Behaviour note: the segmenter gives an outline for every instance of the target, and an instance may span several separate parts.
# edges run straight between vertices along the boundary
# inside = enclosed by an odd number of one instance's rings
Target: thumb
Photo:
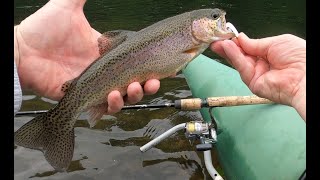
[[[250,39],[248,36],[241,32],[238,37],[238,41],[242,49],[248,54],[254,56],[262,56],[262,57],[267,55],[269,49],[273,42],[273,38],[271,37],[259,39]]]

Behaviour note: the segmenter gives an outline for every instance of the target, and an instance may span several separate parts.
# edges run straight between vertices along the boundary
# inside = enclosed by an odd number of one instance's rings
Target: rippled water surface
[[[72,163],[66,173],[56,173],[46,161],[41,152],[14,146],[14,175],[15,179],[68,179],[72,180],[91,179],[211,179],[205,168],[202,153],[196,152],[185,137],[183,132],[179,132],[159,144],[154,148],[144,153],[140,152],[139,147],[156,137],[168,129],[180,123],[201,119],[200,112],[184,112],[170,108],[164,109],[140,110],[127,110],[112,116],[103,116],[102,120],[93,128],[89,128],[85,113],[79,117],[75,130],[75,150]],[[130,1],[88,0],[84,9],[86,15],[93,28],[101,32],[118,29],[138,30],[167,17],[194,9],[219,7],[227,11],[227,20],[233,23],[239,31],[245,32],[248,36],[256,38],[287,33],[291,33],[305,38],[305,1],[263,0],[259,1],[251,0],[234,2],[230,0],[206,1],[191,1],[187,0],[179,1],[164,1],[146,0]],[[161,90],[155,95],[145,97],[141,103],[160,103],[175,99],[193,97],[182,74],[176,77],[167,79],[161,81]],[[15,0],[15,24],[20,23],[23,19],[43,6],[48,1],[33,0],[27,1]],[[58,102],[34,95],[32,92],[24,91],[22,110],[39,110],[48,109]],[[15,130],[31,119],[33,116],[21,116],[14,119]],[[217,161],[216,152],[213,152],[213,160],[218,171],[223,174]],[[219,57],[215,56],[212,52],[206,50],[205,55],[224,61]]]

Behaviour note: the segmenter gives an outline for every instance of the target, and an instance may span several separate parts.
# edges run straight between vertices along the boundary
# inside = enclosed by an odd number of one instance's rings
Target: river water
[[[154,148],[144,153],[139,152],[139,147],[158,136],[166,130],[180,123],[201,119],[200,112],[184,112],[169,108],[164,109],[140,110],[126,110],[111,116],[103,116],[102,120],[93,128],[89,128],[85,113],[80,117],[76,124],[75,133],[75,150],[72,163],[66,173],[56,173],[44,158],[41,152],[14,146],[14,179],[68,179],[72,180],[91,179],[211,179],[205,168],[202,153],[198,153],[185,137],[183,132],[179,132],[159,144]],[[140,0],[134,1],[124,0],[120,1],[100,0],[88,0],[84,8],[85,15],[93,28],[100,32],[119,29],[124,29],[137,31],[162,19],[191,10],[202,8],[213,8],[217,7],[223,9],[227,12],[227,21],[232,22],[238,30],[246,33],[249,37],[258,38],[286,33],[290,33],[305,38],[306,34],[305,0],[290,1],[286,0],[248,0],[242,1],[222,0],[212,1],[198,0],[194,1],[188,0],[172,1]],[[161,88],[157,94],[145,97],[140,103],[159,103],[181,98],[193,97],[184,78],[181,74],[176,77],[161,80]],[[48,1],[34,0],[25,1],[15,0],[14,23],[18,24],[25,18],[43,6]],[[24,91],[22,110],[44,110],[54,106],[57,102],[35,95],[31,92]],[[31,119],[33,116],[17,116],[14,120],[14,126],[15,130]],[[215,150],[213,153],[213,160],[215,166],[223,176],[223,171],[220,167]],[[208,50],[204,54],[225,63],[222,59]]]

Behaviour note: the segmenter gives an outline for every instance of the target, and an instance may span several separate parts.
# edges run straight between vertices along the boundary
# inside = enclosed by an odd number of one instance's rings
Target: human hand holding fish
[[[36,12],[25,19],[21,23],[15,27],[15,46],[14,53],[19,75],[20,82],[23,89],[30,89],[40,95],[55,100],[60,100],[65,94],[61,89],[65,82],[75,78],[96,59],[100,56],[98,44],[98,40],[101,34],[91,27],[84,14],[83,9],[86,0],[51,0]],[[149,79],[142,88],[139,82],[134,82],[129,85],[126,92],[113,91],[105,95],[109,105],[106,114],[112,114],[120,111],[125,102],[132,104],[139,102],[143,96],[156,93],[160,86],[159,80],[155,79]]]
[[[34,87],[34,83],[24,85],[44,94],[56,94],[61,89],[66,92],[57,105],[45,113],[38,116],[25,124],[15,132],[15,144],[24,147],[41,150],[49,163],[59,172],[67,169],[72,159],[74,147],[74,126],[80,114],[85,111],[89,114],[88,122],[92,128],[115,102],[106,99],[106,94],[111,94],[115,90],[119,91],[118,95],[125,95],[128,89],[128,101],[130,101],[129,86],[140,86],[139,83],[145,83],[145,90],[152,93],[156,92],[159,87],[159,80],[152,81],[148,79],[162,79],[170,76],[180,71],[190,62],[207,49],[212,42],[228,39],[235,37],[235,33],[227,30],[225,17],[226,12],[220,9],[201,9],[183,13],[155,23],[137,32],[125,31],[110,31],[100,36],[98,32],[91,28],[83,13],[83,6],[85,1],[72,0],[68,1],[60,0],[51,0],[42,8],[22,22],[16,29],[18,54],[15,55],[20,73],[27,73],[22,78],[22,84],[31,81],[36,81],[42,85]],[[71,81],[64,83],[66,77],[76,77]],[[51,87],[49,92],[50,80],[57,83]],[[143,92],[141,87],[137,92]],[[67,6],[73,10],[66,10]]]

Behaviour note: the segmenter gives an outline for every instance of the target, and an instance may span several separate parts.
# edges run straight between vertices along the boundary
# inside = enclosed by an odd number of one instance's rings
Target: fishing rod
[[[178,131],[184,130],[186,137],[192,145],[198,139],[200,143],[196,145],[196,151],[203,151],[204,157],[205,165],[211,177],[215,180],[224,180],[219,174],[217,170],[213,166],[211,154],[211,150],[218,141],[217,134],[217,124],[214,118],[210,112],[211,122],[200,120],[183,123],[177,125],[169,129],[163,133],[141,147],[140,146],[140,151],[144,153],[162,141]],[[181,99],[161,104],[150,104],[132,105],[124,106],[122,110],[136,109],[159,108],[173,107],[177,109],[184,110],[198,110],[204,107],[209,107],[209,112],[216,107],[237,106],[242,105],[265,104],[269,104],[274,103],[267,99],[256,96],[226,96],[224,97],[210,97],[202,99],[200,98],[195,98]],[[48,111],[42,110],[40,111],[30,111],[18,112],[17,115],[23,115],[44,113]]]
[[[151,104],[129,105],[125,106],[120,110],[141,109],[164,108],[169,107],[173,107],[180,110],[198,110],[205,107],[216,107],[237,106],[242,105],[265,104],[270,104],[275,103],[267,99],[258,97],[259,96],[252,95],[254,96],[232,96],[214,97],[210,97],[202,99],[203,98],[193,98],[174,100],[176,101],[159,104]],[[47,112],[47,110],[41,110],[37,111],[21,111],[16,114],[17,115],[30,115],[39,114]]]

